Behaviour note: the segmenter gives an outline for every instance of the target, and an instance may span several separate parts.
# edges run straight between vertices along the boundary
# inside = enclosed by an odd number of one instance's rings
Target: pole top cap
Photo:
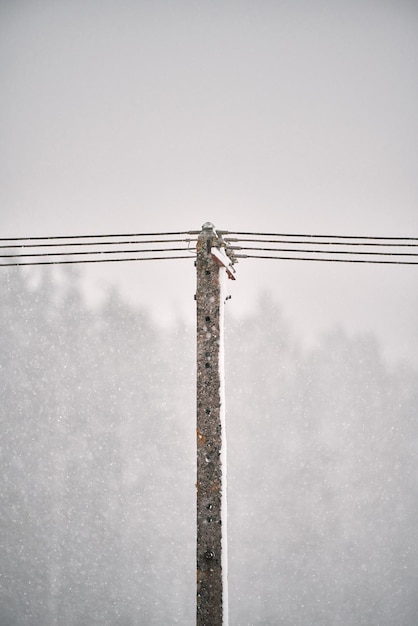
[[[202,230],[207,230],[214,231],[215,229],[215,227],[213,223],[209,222],[205,222],[202,226]]]

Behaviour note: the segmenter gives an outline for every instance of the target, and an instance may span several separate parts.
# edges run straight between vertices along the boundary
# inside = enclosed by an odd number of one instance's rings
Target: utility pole
[[[226,275],[233,279],[234,269],[230,259],[225,252],[225,241],[217,235],[213,224],[206,222],[198,238],[196,263],[197,275],[196,301],[197,307],[197,515],[197,591],[196,626],[228,626],[226,498],[226,450],[223,349],[223,317],[225,298],[224,284]]]

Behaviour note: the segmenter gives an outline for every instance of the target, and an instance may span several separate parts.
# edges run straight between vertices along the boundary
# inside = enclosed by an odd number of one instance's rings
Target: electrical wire
[[[343,246],[382,247],[418,247],[418,243],[394,243],[370,242],[364,242],[356,241],[352,242],[338,241],[321,241],[313,240],[315,241],[292,239],[261,239],[249,238],[243,239],[226,237],[225,240],[228,243],[269,243],[293,245],[328,245]]]
[[[157,260],[187,259],[195,256],[195,247],[190,245],[196,243],[195,231],[189,233],[177,231],[168,232],[106,235],[81,235],[15,238],[0,238],[0,249],[5,252],[0,258],[8,262],[0,262],[0,267],[10,266],[63,264]],[[187,242],[187,246],[172,246]],[[151,245],[153,247],[137,247]]]
[[[414,260],[418,255],[415,250],[418,246],[418,237],[397,237],[340,235],[286,234],[222,231],[225,240],[236,259],[245,258],[330,262],[416,265],[418,262]],[[276,247],[271,247],[267,244],[276,244]],[[266,254],[255,254],[251,252],[258,252]],[[248,245],[257,243],[261,246]],[[246,250],[250,253],[239,253]]]
[[[144,237],[166,236],[189,235],[198,235],[200,231],[176,231],[172,232],[159,232],[149,233],[107,234],[85,235],[70,235],[48,236],[42,237],[38,236],[34,237],[24,237],[0,238],[0,242],[4,242],[11,241],[15,242],[20,241],[40,241],[63,240],[92,239],[97,239],[110,238],[108,239],[131,237],[131,238]]]
[[[0,250],[5,252],[0,258],[8,262],[0,262],[0,267],[24,265],[34,265],[113,262],[149,260],[170,260],[196,257],[195,245],[199,231],[172,231],[167,232],[102,235],[81,235],[14,238],[0,238]],[[418,252],[405,250],[405,246],[411,249],[418,248],[418,237],[379,237],[346,235],[282,234],[217,230],[218,234],[223,236],[232,261],[243,258],[358,263],[376,263],[414,265],[418,263],[412,260],[418,256]],[[252,254],[252,252],[271,253],[275,254]],[[182,246],[172,244],[188,244]],[[256,246],[247,244],[261,244]],[[187,253],[184,257],[181,253]]]
[[[67,264],[90,263],[118,262],[141,261],[171,260],[184,259],[191,259],[190,254],[185,256],[169,256],[147,257],[121,258],[112,258],[90,259],[67,260],[47,261],[36,261],[26,262],[0,263],[0,267],[32,266],[45,265],[58,265]]]
[[[4,255],[0,255],[0,258],[15,258],[38,257],[64,256],[93,255],[100,255],[125,254],[131,254],[165,252],[179,252],[186,251],[188,248],[152,248],[154,249],[112,250],[94,250],[70,252],[49,252],[17,254]]]
[[[153,240],[145,240],[141,241],[136,239],[134,240],[120,241],[108,242],[104,241],[88,242],[56,243],[36,244],[31,243],[27,244],[11,245],[0,245],[0,249],[16,249],[29,248],[70,247],[104,246],[129,245],[137,245],[161,243],[179,243],[184,242],[188,243],[197,242],[196,238],[191,239],[175,239],[165,240],[161,239]]]
[[[358,259],[339,259],[333,258],[311,257],[294,257],[278,256],[256,255],[237,254],[235,258],[244,258],[267,259],[282,260],[305,261],[334,262],[344,263],[385,264],[408,265],[418,265],[418,261],[396,261],[392,260]]]
[[[222,235],[240,235],[249,236],[282,238],[285,237],[318,239],[316,238],[328,239],[362,240],[391,241],[414,241],[418,242],[418,237],[410,237],[376,236],[368,236],[360,235],[362,236],[346,235],[329,235],[307,234],[298,234],[270,233],[252,232],[232,231],[218,230],[217,232]]]
[[[418,257],[418,253],[398,252],[380,252],[368,251],[334,250],[312,249],[290,248],[275,248],[247,247],[231,246],[230,249],[235,250],[250,250],[255,251],[278,252],[303,253],[314,254],[321,254],[354,255],[363,255],[386,256],[395,256]]]

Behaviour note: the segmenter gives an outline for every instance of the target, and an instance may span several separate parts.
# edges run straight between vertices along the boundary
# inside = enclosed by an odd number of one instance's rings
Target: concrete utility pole
[[[196,626],[228,626],[226,499],[226,453],[223,354],[223,313],[225,298],[223,285],[226,275],[233,279],[234,270],[230,259],[225,253],[225,243],[217,234],[212,223],[207,222],[203,226],[197,242],[197,288],[196,292],[197,314],[197,518],[197,607]]]

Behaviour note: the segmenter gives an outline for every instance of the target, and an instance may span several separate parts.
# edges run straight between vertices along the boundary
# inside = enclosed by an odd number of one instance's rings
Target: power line
[[[14,258],[22,258],[70,256],[75,256],[129,254],[140,254],[162,252],[179,252],[186,251],[194,254],[194,249],[190,248],[191,240],[181,240],[148,240],[141,242],[137,240],[128,242],[118,241],[113,245],[117,245],[116,249],[95,249],[98,245],[89,243],[55,244],[28,244],[21,246],[0,246],[0,248],[12,251],[31,248],[42,249],[36,252],[4,254],[0,257],[5,259]],[[339,250],[303,248],[280,248],[230,245],[227,249],[236,251],[241,250],[268,252],[295,253],[337,255],[397,256],[410,257],[416,257],[418,254],[411,252],[388,251],[387,247],[398,247],[394,244],[372,244],[385,247],[385,251],[355,250]],[[119,249],[121,245],[153,243],[158,242],[167,244],[176,241],[180,242],[188,241],[189,247],[167,247],[136,249],[137,248]],[[316,242],[322,245],[335,245],[339,243],[347,248],[353,245],[337,242]],[[62,249],[63,247],[68,248],[63,252],[56,252],[44,251],[43,248],[52,248]],[[286,245],[307,243],[296,241],[289,242],[282,240]],[[80,251],[79,246],[90,249]],[[112,245],[105,242],[98,242],[102,245]],[[418,247],[414,244],[404,244],[408,246]],[[371,244],[356,244],[365,247]],[[77,251],[72,250],[74,246],[78,246]],[[249,240],[262,242],[262,240]],[[247,239],[240,242],[246,243]]]
[[[354,247],[352,246],[373,247],[418,247],[418,243],[386,243],[373,241],[365,242],[356,241],[352,242],[338,241],[320,241],[314,240],[314,241],[295,239],[267,239],[247,238],[245,239],[228,237],[224,239],[228,243],[269,243],[293,245],[318,245],[316,244],[325,245],[346,246]]]
[[[378,236],[366,236],[362,235],[358,236],[352,235],[331,235],[309,234],[270,233],[252,232],[218,230],[217,233],[228,236],[231,235],[256,236],[281,238],[282,237],[306,238],[317,239],[317,238],[328,239],[363,240],[392,241],[418,241],[418,237],[410,237]]]
[[[236,257],[241,258],[269,259],[280,260],[306,261],[333,262],[347,263],[382,264],[411,265],[418,265],[418,261],[405,261],[383,260],[361,259],[340,259],[332,258],[310,257],[296,257],[276,256],[258,255],[237,254]]]
[[[20,254],[0,255],[0,258],[15,258],[40,257],[63,256],[94,255],[99,255],[130,254],[155,253],[158,252],[180,252],[187,251],[187,248],[181,247],[183,248],[168,248],[138,249],[130,250],[132,249],[124,250],[94,250],[70,252],[51,252],[29,253]]]
[[[39,265],[60,265],[67,264],[90,263],[118,262],[141,261],[171,260],[186,259],[194,258],[190,255],[182,256],[161,256],[155,257],[113,258],[89,259],[66,260],[48,261],[36,261],[26,262],[0,263],[0,267],[32,266]]]
[[[399,242],[406,241],[411,241],[418,242],[418,237],[409,237],[349,235],[300,234],[290,233],[271,233],[239,231],[218,230],[217,232],[222,235],[226,235],[230,239],[230,235],[257,237],[288,238],[319,239],[334,239],[350,241],[354,246],[353,240],[370,241],[375,241],[379,242],[388,241],[395,241]],[[197,236],[201,231],[191,230],[189,231],[151,232],[143,233],[98,234],[68,235],[48,236],[0,238],[0,242],[21,242],[66,240],[68,241],[72,240],[89,239],[93,240],[98,239],[132,238],[145,237],[168,237],[186,235]],[[188,241],[190,238],[179,240],[180,241]],[[237,241],[235,238],[230,240]]]
[[[412,265],[418,264],[414,259],[418,256],[415,250],[418,246],[418,237],[379,237],[346,235],[286,234],[239,232],[228,231],[225,235],[225,240],[237,259],[244,258],[330,262]],[[276,244],[275,248],[267,244]],[[253,254],[253,252],[258,252],[266,254]],[[248,244],[262,244],[257,246]]]
[[[8,260],[0,264],[0,267],[8,266],[65,264],[153,260],[173,260],[179,258],[190,258],[195,256],[195,247],[190,245],[197,240],[191,233],[177,231],[166,233],[148,233],[105,235],[82,235],[15,238],[0,238],[0,249],[6,253],[0,255],[0,259]],[[180,253],[188,253],[186,257]],[[174,245],[172,244],[188,244],[186,245]]]
[[[418,257],[418,253],[398,252],[382,252],[350,250],[332,250],[312,249],[290,248],[271,248],[231,246],[231,250],[250,250],[255,251],[278,252],[303,253],[314,254],[321,254],[352,255],[365,255],[388,256]]]
[[[7,253],[0,255],[0,259],[8,261],[0,263],[0,267],[13,266],[112,262],[153,260],[170,260],[196,257],[195,245],[199,231],[153,232],[155,233],[79,235],[14,238],[0,238],[0,249]],[[359,235],[278,234],[219,230],[214,234],[223,236],[231,260],[242,258],[357,263],[392,264],[414,265],[418,263],[413,260],[418,254],[405,248],[418,248],[418,237],[375,237]],[[276,254],[253,254],[253,252],[270,253]],[[272,244],[277,247],[271,247],[267,244]]]
[[[104,246],[129,245],[157,244],[155,243],[180,243],[184,242],[189,243],[196,242],[197,238],[190,238],[184,239],[166,239],[140,240],[136,239],[132,240],[103,241],[87,242],[76,242],[68,243],[64,242],[56,243],[47,243],[43,244],[39,243],[35,243],[7,245],[0,245],[0,249],[15,249],[28,248],[73,247]]]
[[[167,236],[190,235],[198,235],[200,231],[175,231],[173,232],[165,232],[143,233],[114,234],[76,235],[43,236],[45,237],[38,236],[34,237],[24,237],[0,238],[0,242],[34,241],[68,240],[86,239],[121,238],[132,237],[130,238],[144,237]]]

